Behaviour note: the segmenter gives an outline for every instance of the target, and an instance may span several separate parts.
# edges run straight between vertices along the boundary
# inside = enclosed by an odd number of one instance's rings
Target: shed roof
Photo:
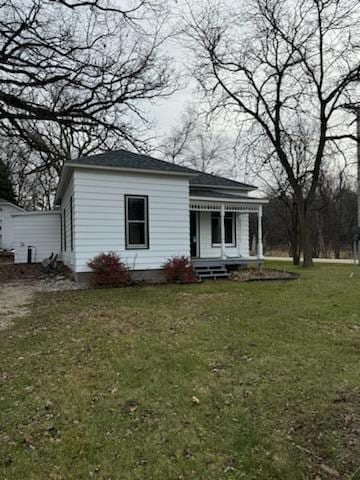
[[[10,205],[15,208],[23,212],[24,212],[24,209],[13,203],[1,197],[0,198],[0,204],[5,204]]]

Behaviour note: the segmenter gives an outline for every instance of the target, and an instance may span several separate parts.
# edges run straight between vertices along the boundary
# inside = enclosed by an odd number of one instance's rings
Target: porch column
[[[258,212],[258,251],[257,255],[258,259],[263,259],[263,251],[262,224],[262,205],[259,205]]]
[[[226,259],[225,244],[225,208],[224,204],[221,204],[220,216],[221,232],[221,257],[222,259]]]
[[[236,234],[237,245],[238,257],[241,257],[242,255],[241,243],[242,233],[242,229],[241,214],[239,211],[237,214],[237,236]]]

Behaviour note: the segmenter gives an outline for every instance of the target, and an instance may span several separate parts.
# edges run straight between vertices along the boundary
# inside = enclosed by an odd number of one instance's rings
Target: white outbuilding
[[[14,242],[14,221],[13,214],[24,213],[24,210],[16,205],[0,197],[0,250],[11,250],[15,247]]]

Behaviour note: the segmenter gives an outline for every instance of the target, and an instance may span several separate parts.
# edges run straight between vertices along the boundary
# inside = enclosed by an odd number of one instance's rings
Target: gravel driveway
[[[14,318],[26,316],[29,312],[29,308],[32,300],[33,295],[36,289],[36,284],[28,282],[30,283],[17,283],[0,286],[0,330],[1,330],[9,326]]]
[[[78,284],[63,276],[58,276],[34,280],[21,280],[5,284],[0,284],[0,330],[4,329],[10,326],[15,318],[23,317],[29,314],[31,305],[35,292],[51,292],[80,289],[85,285]]]

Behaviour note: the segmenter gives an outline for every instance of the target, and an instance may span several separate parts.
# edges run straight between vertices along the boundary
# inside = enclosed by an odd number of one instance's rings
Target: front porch
[[[266,200],[222,193],[223,198],[205,198],[199,195],[190,197],[190,229],[191,261],[195,269],[201,271],[212,268],[219,269],[223,272],[233,269],[237,266],[253,264],[258,265],[263,263],[262,214],[262,209]],[[250,256],[249,214],[257,214],[257,255]]]
[[[211,258],[192,258],[191,262],[195,272],[200,280],[211,279],[228,278],[231,272],[242,266],[256,265],[260,267],[263,263],[263,259],[259,259],[256,257],[249,257],[245,258],[241,257],[234,257],[225,259]]]

